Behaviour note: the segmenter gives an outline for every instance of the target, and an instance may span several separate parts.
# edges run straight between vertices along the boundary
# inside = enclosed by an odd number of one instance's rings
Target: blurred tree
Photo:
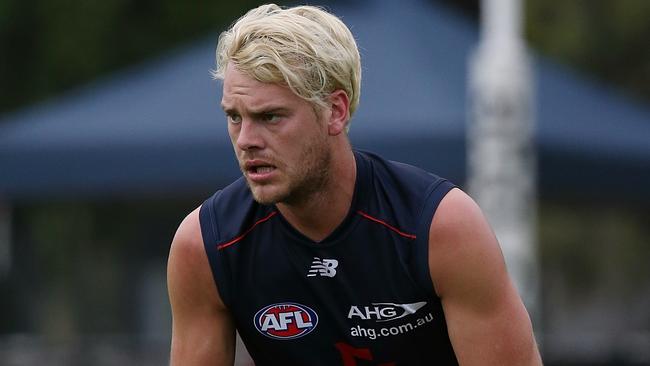
[[[647,45],[650,38],[650,0],[620,0],[616,1],[602,0],[523,0],[525,10],[525,35],[530,46],[539,52],[560,62],[585,71],[602,81],[615,84],[629,94],[650,102],[650,49]],[[477,21],[479,16],[480,0],[430,0],[450,5]]]
[[[81,334],[126,333],[142,331],[142,322],[137,311],[143,270],[149,262],[164,266],[172,237],[182,218],[195,207],[203,198],[170,198],[166,200],[108,200],[90,203],[81,201],[63,201],[22,204],[16,208],[16,263],[9,281],[0,283],[0,342],[3,334],[19,332],[35,332],[53,340],[68,340]]]
[[[138,62],[193,38],[215,32],[215,42],[219,30],[248,9],[262,2],[253,0],[233,1],[205,0],[186,2],[175,0],[143,0],[137,1],[117,0],[95,1],[71,0],[33,0],[29,1],[13,0],[3,0],[0,5],[0,114],[70,88],[113,70]]]
[[[216,33],[245,10],[263,2],[251,0],[235,2],[221,0],[184,2],[177,0],[110,0],[95,2],[79,0],[3,0],[0,6],[0,114],[68,89],[114,70],[145,59],[188,40],[210,32]],[[650,1],[644,0],[527,0],[525,4],[526,12],[526,35],[532,47],[545,54],[595,75],[602,80],[615,83],[630,93],[650,101],[650,48],[646,45],[650,36]],[[457,8],[474,19],[478,18],[479,0],[430,0]]]
[[[600,0],[527,0],[526,5],[526,28],[527,38],[533,47],[552,57],[595,75],[602,80],[616,84],[631,94],[650,102],[650,48],[647,43],[650,38],[650,0],[620,0],[616,1]]]

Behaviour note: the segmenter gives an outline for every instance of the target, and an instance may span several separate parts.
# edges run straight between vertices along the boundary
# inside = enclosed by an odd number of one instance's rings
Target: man
[[[307,6],[282,9],[270,4],[251,10],[219,37],[216,77],[224,80],[222,105],[227,118],[228,130],[243,176],[207,200],[182,222],[172,243],[168,267],[168,285],[173,314],[172,365],[233,365],[237,329],[257,365],[541,365],[529,317],[507,274],[499,246],[479,208],[467,195],[444,179],[408,165],[387,161],[373,154],[352,150],[347,134],[348,123],[359,102],[361,68],[359,54],[352,34],[338,18],[320,9]]]

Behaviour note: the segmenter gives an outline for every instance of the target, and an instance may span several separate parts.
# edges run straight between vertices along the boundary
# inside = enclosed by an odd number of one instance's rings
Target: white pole
[[[536,241],[536,159],[532,140],[534,121],[532,75],[524,43],[521,37],[521,2],[517,0],[482,0],[480,44],[470,60],[469,95],[470,107],[468,131],[468,184],[470,193],[482,208],[495,231],[501,245],[509,272],[535,324],[539,318],[538,284],[539,272]]]

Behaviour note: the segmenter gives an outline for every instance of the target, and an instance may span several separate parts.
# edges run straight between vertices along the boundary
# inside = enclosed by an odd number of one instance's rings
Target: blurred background
[[[218,34],[244,11],[261,3],[256,1],[155,1],[5,0],[0,3],[0,365],[154,365],[167,364],[171,323],[164,275],[169,244],[180,221],[203,200],[238,176],[219,103],[222,86],[210,78]],[[650,365],[650,46],[650,0],[527,0],[522,3],[521,38],[525,41],[530,95],[527,117],[534,125],[529,150],[535,214],[525,216],[534,221],[533,249],[536,276],[534,325],[546,365]],[[482,37],[479,0],[332,1],[319,2],[343,18],[358,39],[364,72],[360,108],[350,127],[353,145],[431,170],[465,187],[469,179],[467,126],[474,97],[468,90],[473,59]]]

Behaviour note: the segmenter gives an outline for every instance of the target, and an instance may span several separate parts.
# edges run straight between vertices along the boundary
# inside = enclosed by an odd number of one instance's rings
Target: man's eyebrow
[[[262,106],[258,108],[251,108],[249,112],[253,115],[273,114],[276,113],[285,113],[290,109],[284,106],[274,105],[269,105],[267,106]],[[235,107],[227,105],[222,102],[221,107],[226,114],[235,113],[238,111]]]
[[[235,111],[234,110],[234,108],[225,104],[222,102],[220,105],[223,111],[227,113]]]
[[[276,113],[280,113],[288,111],[288,108],[281,106],[269,105],[267,106],[263,106],[259,108],[251,110],[252,115],[253,114],[261,114]]]

